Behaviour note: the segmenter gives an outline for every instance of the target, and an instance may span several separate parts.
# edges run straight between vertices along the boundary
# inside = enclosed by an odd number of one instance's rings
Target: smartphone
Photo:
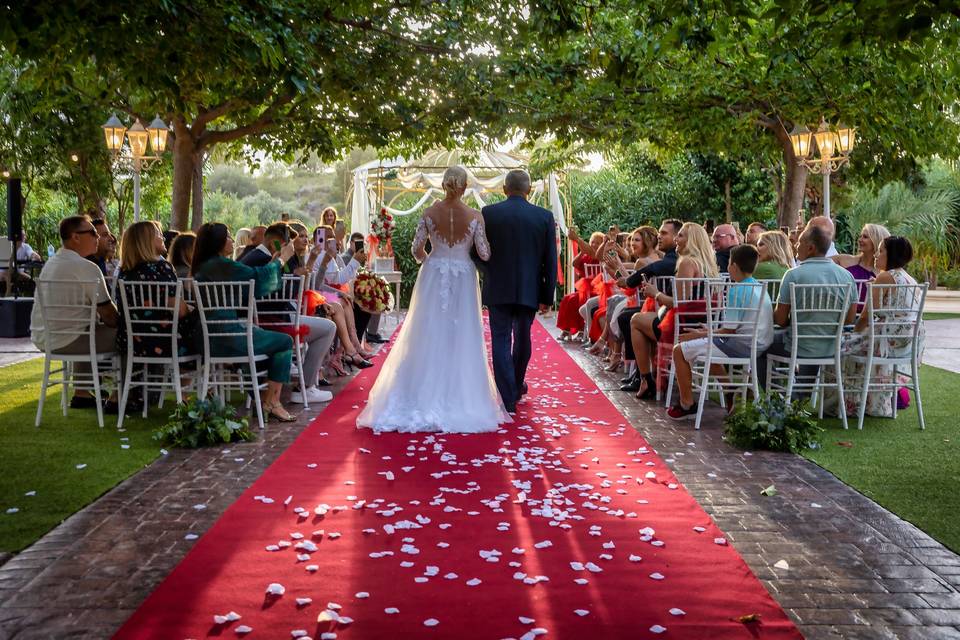
[[[322,228],[315,230],[314,244],[319,245],[324,245],[326,238],[326,230]]]
[[[276,252],[280,252],[282,247],[281,242],[278,240],[274,240],[272,244],[273,250]]]
[[[326,249],[329,250],[336,251],[336,239],[334,238],[329,238],[327,239],[326,240]]]
[[[364,240],[355,240],[354,243],[354,253],[358,253],[363,251],[364,249]]]

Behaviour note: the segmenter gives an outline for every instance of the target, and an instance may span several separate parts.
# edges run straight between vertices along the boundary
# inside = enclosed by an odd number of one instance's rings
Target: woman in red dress
[[[578,247],[578,253],[573,262],[573,266],[575,274],[574,291],[562,298],[558,309],[557,326],[562,332],[560,338],[565,340],[582,331],[585,325],[584,319],[579,312],[580,308],[593,293],[591,289],[591,278],[586,277],[586,265],[600,263],[597,253],[605,238],[604,234],[597,232],[593,233],[590,237],[589,243],[580,238],[572,226],[568,233],[568,239]]]

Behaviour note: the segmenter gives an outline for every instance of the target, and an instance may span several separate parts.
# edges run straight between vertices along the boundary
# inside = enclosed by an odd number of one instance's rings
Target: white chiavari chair
[[[121,429],[130,391],[134,388],[141,388],[143,392],[143,417],[147,416],[149,389],[159,389],[161,408],[165,389],[173,389],[178,404],[183,403],[182,366],[199,363],[199,354],[180,355],[181,348],[179,336],[180,312],[183,305],[183,285],[181,281],[167,282],[129,281],[120,279],[118,284],[127,338],[127,351],[125,361],[124,383],[121,392],[117,427]],[[195,374],[189,387],[198,392],[199,382]],[[153,374],[151,369],[161,371]],[[152,352],[155,347],[160,352]]]
[[[848,427],[844,405],[840,347],[845,317],[850,306],[854,301],[854,286],[845,284],[791,284],[789,294],[790,304],[790,332],[791,342],[790,355],[783,356],[767,353],[766,390],[782,392],[789,400],[795,391],[810,391],[813,395],[813,402],[819,405],[821,419],[823,415],[823,389],[833,387],[837,389],[839,408],[844,428]],[[823,356],[800,356],[799,351],[800,347],[824,352]],[[799,375],[798,367],[816,368],[817,372],[814,376]],[[835,375],[833,379],[823,375],[823,367],[833,367]]]
[[[231,390],[239,387],[241,391],[248,391],[252,397],[260,429],[265,428],[260,392],[267,387],[266,370],[257,371],[257,363],[267,360],[268,356],[255,354],[253,340],[253,329],[256,319],[255,297],[255,280],[243,282],[194,282],[193,286],[203,334],[203,358],[201,396],[206,397],[212,388],[221,399]],[[214,351],[233,353],[237,355],[213,355]]]
[[[865,311],[868,315],[868,329],[865,337],[866,351],[864,355],[854,354],[846,357],[864,366],[864,377],[847,387],[860,392],[860,401],[858,413],[858,429],[862,429],[869,391],[890,391],[893,417],[897,415],[897,394],[899,388],[905,386],[914,392],[917,408],[920,428],[925,429],[919,381],[919,371],[922,334],[922,316],[928,285],[920,284],[868,285]],[[888,382],[878,378],[873,371],[874,367],[890,367],[893,374]],[[905,384],[898,380],[902,376],[910,380]]]

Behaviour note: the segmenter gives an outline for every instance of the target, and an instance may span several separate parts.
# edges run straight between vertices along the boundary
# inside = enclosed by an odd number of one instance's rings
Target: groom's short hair
[[[508,172],[504,179],[504,190],[511,193],[526,195],[530,191],[531,185],[531,180],[529,174],[525,171],[521,169],[515,169]]]

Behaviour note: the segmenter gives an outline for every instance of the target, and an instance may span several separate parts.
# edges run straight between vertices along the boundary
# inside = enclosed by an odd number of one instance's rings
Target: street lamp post
[[[816,132],[812,132],[806,127],[797,124],[789,135],[798,164],[806,167],[814,173],[820,173],[823,177],[823,214],[830,218],[830,175],[848,162],[855,140],[855,129],[839,123],[833,131],[823,118]],[[813,153],[814,145],[817,150],[818,158]]]
[[[140,214],[141,170],[146,166],[160,160],[166,148],[169,127],[158,117],[145,129],[138,118],[128,130],[114,114],[103,126],[107,148],[112,152],[115,161],[124,160],[130,161],[133,172],[134,186],[134,221],[139,221]],[[123,144],[125,133],[130,153],[124,153]],[[147,155],[148,148],[153,151],[153,155]]]

